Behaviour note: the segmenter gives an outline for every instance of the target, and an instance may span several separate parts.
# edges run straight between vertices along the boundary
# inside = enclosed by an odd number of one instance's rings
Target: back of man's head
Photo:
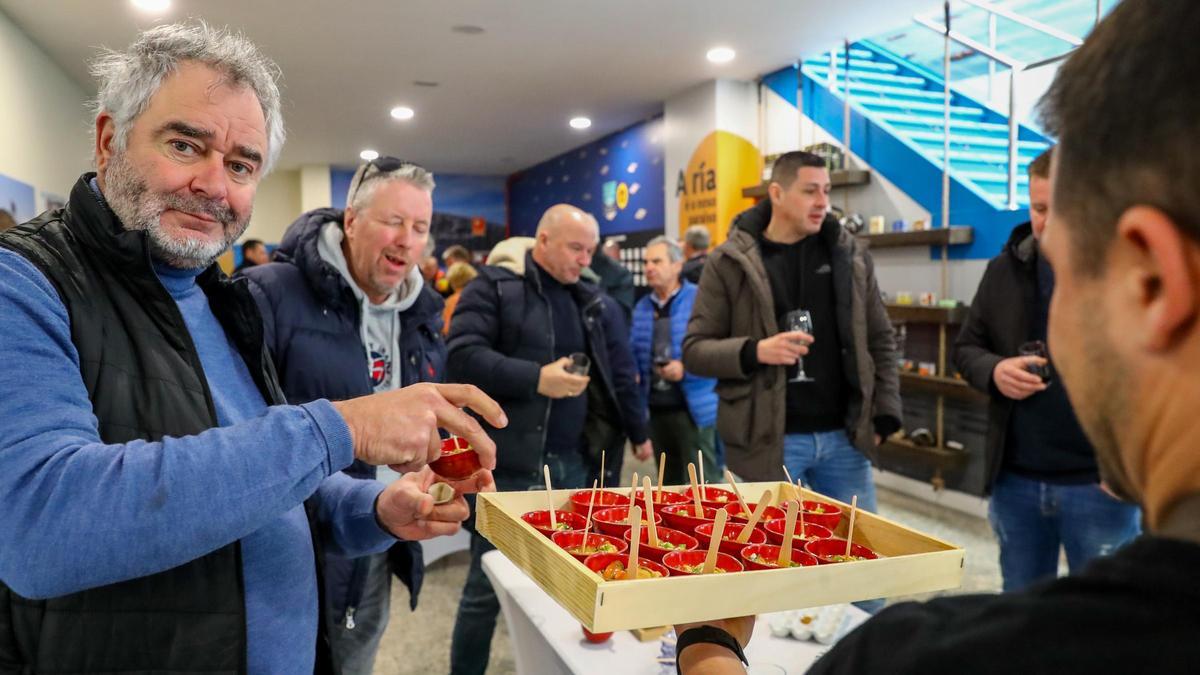
[[[815,154],[804,151],[793,151],[785,153],[778,157],[772,167],[770,182],[777,183],[786,190],[796,179],[801,168],[805,167],[820,168],[827,168],[826,160]]]
[[[708,228],[703,225],[692,225],[685,230],[684,240],[684,244],[693,252],[697,253],[707,251],[711,243],[711,234]]]

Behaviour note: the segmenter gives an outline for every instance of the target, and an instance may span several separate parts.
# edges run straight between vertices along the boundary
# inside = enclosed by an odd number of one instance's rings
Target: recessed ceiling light
[[[572,118],[569,122],[569,124],[572,128],[580,130],[589,128],[593,122],[589,118],[580,116]]]
[[[157,13],[164,12],[170,8],[170,0],[131,0],[131,4],[136,8],[142,11]]]
[[[380,154],[376,151],[371,149],[366,149],[360,152],[360,158],[365,161],[372,161],[378,158]]]
[[[484,33],[485,29],[479,26],[473,25],[456,25],[451,28],[452,32],[467,35],[476,35]]]
[[[412,108],[405,106],[398,106],[391,109],[390,114],[392,118],[399,120],[408,120],[414,118],[415,112]]]
[[[732,48],[726,47],[716,47],[709,50],[706,55],[707,59],[711,62],[720,64],[732,61],[735,57],[736,53]]]

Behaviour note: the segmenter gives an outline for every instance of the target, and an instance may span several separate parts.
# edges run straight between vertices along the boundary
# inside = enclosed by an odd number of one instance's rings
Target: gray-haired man
[[[494,466],[494,444],[461,406],[477,408],[494,424],[506,423],[497,405],[473,387],[425,385],[333,403],[324,399],[288,407],[264,345],[260,315],[245,285],[228,281],[213,261],[245,231],[258,181],[278,156],[284,136],[273,64],[245,39],[203,25],[166,25],[144,32],[128,51],[107,53],[93,68],[100,81],[95,144],[96,173],[81,176],[66,205],[0,235],[0,363],[22,366],[0,369],[0,668],[20,672],[312,672],[319,661],[317,582],[322,551],[356,555],[380,551],[402,539],[420,539],[457,530],[468,509],[463,499],[436,508],[425,490],[434,478],[424,465],[438,454],[438,426],[467,435],[487,467]],[[352,479],[339,472],[355,459],[412,472],[390,486]],[[464,491],[491,486],[486,471]]]
[[[682,278],[694,284],[698,284],[705,264],[708,258],[708,252],[711,245],[711,234],[708,228],[702,225],[692,225],[685,231],[682,248],[685,261],[682,267]]]

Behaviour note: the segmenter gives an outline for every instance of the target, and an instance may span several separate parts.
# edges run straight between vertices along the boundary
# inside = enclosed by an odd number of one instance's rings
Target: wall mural
[[[10,218],[15,225],[33,218],[37,214],[35,210],[35,191],[33,186],[4,175],[0,173],[0,222],[7,222]]]

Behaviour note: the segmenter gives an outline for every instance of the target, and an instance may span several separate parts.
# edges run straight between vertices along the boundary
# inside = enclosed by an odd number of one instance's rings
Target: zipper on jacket
[[[350,606],[346,608],[345,619],[345,628],[349,630],[355,629],[356,625],[354,618],[356,611],[356,607]]]

